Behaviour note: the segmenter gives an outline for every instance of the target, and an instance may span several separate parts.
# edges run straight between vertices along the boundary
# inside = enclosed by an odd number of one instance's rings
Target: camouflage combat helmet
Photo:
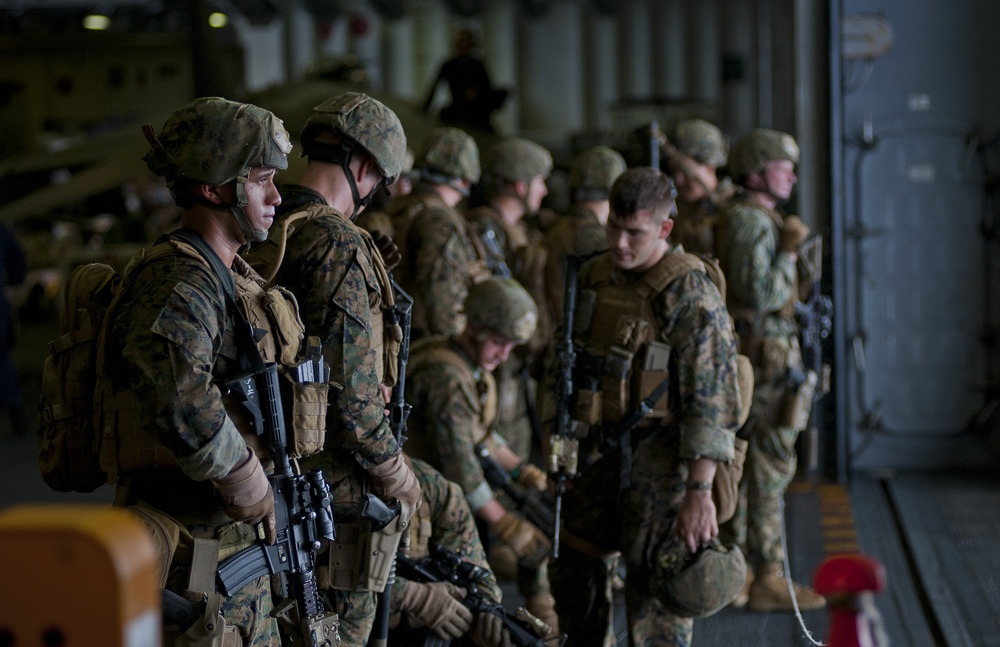
[[[272,113],[256,106],[215,97],[199,98],[171,114],[158,135],[154,134],[151,126],[144,127],[144,132],[152,147],[144,158],[149,170],[171,182],[177,179],[217,186],[225,184],[239,177],[247,177],[251,169],[257,167],[268,167],[282,170],[287,168],[287,156],[292,148],[289,136],[281,120]]]
[[[768,129],[755,129],[738,140],[734,146],[730,156],[730,170],[734,178],[740,178],[761,171],[767,162],[778,160],[787,160],[797,164],[799,160],[799,148],[794,138],[790,134]]]
[[[674,613],[687,617],[706,617],[714,614],[734,601],[744,585],[747,566],[742,552],[735,546],[724,546],[716,537],[708,545],[702,546],[692,557],[683,540],[672,533],[659,552],[650,582],[650,589],[659,601]]]
[[[464,302],[464,308],[469,326],[492,332],[518,344],[525,344],[533,335],[537,324],[538,316],[537,306],[528,292],[514,279],[491,278],[472,287]]]
[[[152,147],[143,159],[154,174],[165,177],[171,185],[172,191],[176,191],[175,181],[180,180],[217,186],[236,180],[236,202],[220,208],[231,212],[247,242],[266,240],[267,230],[255,230],[243,208],[249,203],[245,188],[252,168],[261,167],[287,169],[287,156],[293,147],[282,121],[272,113],[254,105],[235,102],[217,97],[207,97],[196,100],[172,113],[157,136],[150,125],[143,126],[143,132]],[[193,199],[173,193],[178,203]],[[193,200],[215,209],[220,207],[197,199]]]
[[[493,146],[490,152],[489,169],[495,177],[509,182],[522,181],[526,182],[537,176],[547,177],[551,173],[553,166],[552,155],[547,149],[536,143],[522,138],[509,138],[501,141]]]
[[[440,127],[433,130],[427,140],[424,150],[418,163],[423,175],[434,183],[445,183],[456,178],[462,179],[474,184],[479,181],[481,174],[478,146],[472,136],[460,129],[451,127]]]
[[[608,198],[611,187],[616,179],[625,171],[627,167],[624,157],[616,151],[606,146],[596,146],[583,151],[576,156],[570,171],[569,184],[574,200],[604,200]]]
[[[687,119],[679,123],[671,140],[680,152],[700,163],[715,167],[725,166],[727,159],[727,145],[722,131],[717,127],[709,122],[702,119]]]
[[[386,179],[386,185],[394,182],[401,173],[406,153],[406,138],[401,122],[395,113],[381,102],[364,94],[349,92],[331,98],[316,106],[300,133],[300,137],[305,155],[311,158],[340,162],[342,159],[331,159],[329,145],[324,146],[315,141],[316,134],[325,127],[343,135],[369,153],[374,159],[379,170]],[[349,151],[341,151],[347,155],[349,161]]]

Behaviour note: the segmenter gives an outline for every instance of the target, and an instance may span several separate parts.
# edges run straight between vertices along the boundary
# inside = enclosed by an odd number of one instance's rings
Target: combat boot
[[[795,611],[784,572],[780,563],[768,563],[760,566],[757,570],[756,576],[750,587],[747,608],[752,611],[762,612],[783,611]],[[805,611],[820,609],[825,606],[825,599],[810,587],[793,582],[792,587],[799,609]]]
[[[550,627],[553,631],[552,635],[559,635],[559,622],[555,607],[555,601],[553,595],[547,591],[542,593],[535,593],[526,597],[525,603],[525,607],[532,615],[541,620]]]
[[[748,566],[746,573],[744,584],[739,593],[730,606],[737,608],[742,608],[746,606],[748,602],[750,594],[750,590],[755,578],[753,569]]]

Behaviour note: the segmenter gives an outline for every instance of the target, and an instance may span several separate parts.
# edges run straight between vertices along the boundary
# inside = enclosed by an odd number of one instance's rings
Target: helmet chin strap
[[[267,230],[254,230],[244,209],[248,202],[245,187],[247,181],[247,177],[239,177],[236,181],[236,189],[237,203],[233,205],[229,205],[229,209],[235,218],[240,229],[246,239],[246,243],[253,242],[262,242],[266,240],[268,235]]]

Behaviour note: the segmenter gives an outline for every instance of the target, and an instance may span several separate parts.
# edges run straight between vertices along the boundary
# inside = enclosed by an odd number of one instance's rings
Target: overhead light
[[[224,13],[218,12],[214,12],[209,15],[208,20],[209,25],[214,28],[221,28],[225,27],[228,23],[228,16]]]
[[[82,24],[85,29],[98,31],[107,29],[110,25],[110,19],[108,16],[99,14],[90,14],[83,18]]]

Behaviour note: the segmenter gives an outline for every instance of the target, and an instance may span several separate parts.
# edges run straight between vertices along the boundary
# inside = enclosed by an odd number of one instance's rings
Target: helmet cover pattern
[[[427,140],[419,164],[423,168],[453,178],[460,178],[474,184],[480,180],[481,171],[478,145],[473,137],[464,131],[454,127],[440,127],[433,130]]]
[[[406,154],[406,138],[402,124],[395,112],[379,101],[365,94],[349,92],[328,99],[315,107],[312,114],[307,120],[300,134],[300,139],[307,150],[316,133],[325,127],[339,133],[359,146],[372,156],[379,170],[386,179],[387,184],[394,182],[403,170]]]
[[[158,136],[147,135],[154,147],[143,157],[150,171],[171,181],[178,178],[214,186],[222,185],[239,177],[246,177],[253,167],[266,167],[282,170],[287,168],[287,156],[292,147],[289,135],[282,122],[271,112],[250,104],[236,102],[217,97],[204,97],[196,100],[172,113],[165,122]]]
[[[718,168],[725,165],[727,160],[727,147],[724,135],[718,127],[704,119],[689,119],[679,122],[672,141],[679,151],[699,163]]]
[[[747,565],[741,550],[735,546],[724,546],[717,538],[701,548],[692,556],[683,540],[672,533],[661,549],[656,558],[650,583],[650,589],[658,600],[673,612],[686,617],[706,617],[714,614],[731,603],[741,591],[745,581]]]
[[[572,190],[584,189],[589,191],[602,192],[605,198],[610,194],[610,189],[614,182],[626,169],[627,165],[623,156],[612,148],[603,145],[593,147],[583,151],[576,156],[570,171],[569,185]]]
[[[541,145],[523,138],[507,138],[494,145],[490,152],[489,168],[496,177],[511,182],[522,181],[526,182],[537,176],[548,177],[553,167],[553,161],[551,153]]]
[[[494,277],[472,286],[465,300],[464,308],[469,326],[492,332],[508,340],[521,344],[526,343],[533,335],[537,325],[538,313],[536,304],[526,289],[513,279],[504,279]]]
[[[768,162],[779,160],[787,160],[797,165],[799,161],[799,148],[794,138],[786,133],[768,129],[755,129],[744,136],[736,142],[730,156],[730,172],[737,178],[760,172]]]

